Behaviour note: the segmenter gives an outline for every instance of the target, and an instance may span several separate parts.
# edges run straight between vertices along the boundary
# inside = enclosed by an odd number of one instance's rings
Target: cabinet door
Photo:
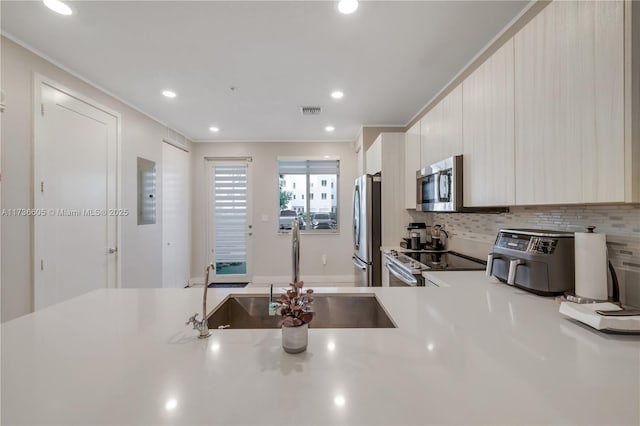
[[[374,174],[382,171],[382,141],[380,135],[367,150],[366,153],[366,174]]]
[[[459,85],[426,114],[421,121],[421,166],[425,167],[454,155],[462,154],[463,149],[462,128],[462,85]]]
[[[515,114],[516,204],[543,204],[624,201],[624,166],[623,109],[624,105],[623,2],[569,2],[555,1],[548,6],[515,36]]]
[[[437,146],[437,126],[440,114],[440,104],[438,104],[427,113],[420,121],[420,148],[421,168],[427,167],[437,161],[436,159],[439,155]]]
[[[437,144],[439,147],[437,151],[439,157],[435,159],[436,162],[454,155],[459,155],[463,153],[463,108],[462,85],[459,85],[452,91],[441,101],[440,122],[437,127],[438,139]]]
[[[416,173],[421,167],[420,144],[421,146],[420,133],[420,122],[416,122],[410,129],[408,129],[405,135],[405,159],[404,163],[405,179],[404,185],[405,191],[405,209],[416,209]]]
[[[464,206],[507,206],[515,204],[514,139],[514,71],[513,40],[510,40],[463,82],[463,116]]]

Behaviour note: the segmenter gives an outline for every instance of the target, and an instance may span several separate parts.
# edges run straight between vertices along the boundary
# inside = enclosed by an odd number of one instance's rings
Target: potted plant
[[[314,314],[312,307],[313,298],[310,295],[314,293],[312,289],[307,289],[303,292],[303,281],[291,283],[291,288],[287,290],[286,294],[281,295],[277,303],[276,313],[284,318],[281,320],[282,334],[282,341],[283,349],[288,353],[299,353],[305,351],[307,347],[308,337],[308,325],[312,319]]]

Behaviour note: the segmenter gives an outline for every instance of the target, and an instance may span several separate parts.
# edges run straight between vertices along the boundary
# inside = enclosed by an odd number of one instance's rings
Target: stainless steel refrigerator
[[[381,254],[380,250],[381,240],[381,174],[372,175],[364,175],[357,178],[355,182],[353,201],[353,229],[354,251],[352,261],[356,268],[356,286],[381,286]]]

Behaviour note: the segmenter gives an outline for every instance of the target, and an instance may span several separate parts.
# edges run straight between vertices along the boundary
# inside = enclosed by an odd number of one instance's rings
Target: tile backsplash
[[[409,211],[413,220],[443,225],[452,237],[484,243],[493,244],[499,230],[505,228],[523,228],[546,229],[575,232],[583,231],[589,225],[596,225],[596,232],[606,233],[609,256],[619,278],[623,300],[635,306],[640,306],[640,204],[624,205],[582,205],[560,206],[511,207],[509,213],[494,214],[456,213],[425,213]]]

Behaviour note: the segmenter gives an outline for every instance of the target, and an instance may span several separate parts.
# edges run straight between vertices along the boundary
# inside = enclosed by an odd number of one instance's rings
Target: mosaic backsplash
[[[583,231],[589,225],[596,225],[596,232],[607,234],[607,243],[610,259],[625,287],[627,303],[640,306],[640,203],[632,205],[586,205],[530,207],[511,207],[509,213],[495,214],[474,214],[428,213],[411,212],[411,216],[416,220],[423,220],[428,223],[444,224],[446,229],[452,236],[487,243],[493,243],[499,230],[505,228],[523,228],[546,229],[575,232]]]

